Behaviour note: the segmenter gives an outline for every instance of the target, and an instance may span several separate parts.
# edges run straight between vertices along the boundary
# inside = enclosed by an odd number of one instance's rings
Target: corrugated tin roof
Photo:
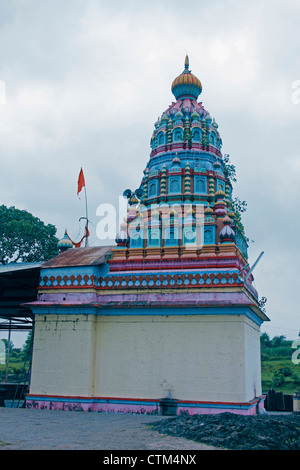
[[[66,267],[69,266],[83,266],[103,264],[105,261],[105,256],[109,254],[114,246],[103,246],[101,247],[95,247],[73,248],[67,250],[61,253],[52,259],[43,264],[42,268]]]
[[[22,271],[25,270],[38,268],[42,266],[43,262],[27,262],[21,263],[23,262],[19,262],[17,263],[9,263],[5,265],[0,265],[0,274],[6,274],[10,272]]]
[[[21,321],[16,319],[28,317],[32,317],[32,313],[29,307],[22,305],[34,301],[37,299],[37,289],[39,282],[40,268],[43,263],[41,262],[18,262],[16,263],[9,263],[6,265],[0,267],[0,318],[8,320],[8,319],[12,320],[14,325],[16,325]],[[3,329],[6,325],[2,324],[0,329]]]

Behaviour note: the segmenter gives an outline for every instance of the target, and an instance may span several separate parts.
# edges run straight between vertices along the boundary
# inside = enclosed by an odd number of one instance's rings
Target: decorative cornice
[[[106,276],[86,275],[81,275],[49,276],[45,275],[41,277],[39,287],[39,294],[48,291],[62,291],[77,290],[78,292],[95,291],[119,291],[126,290],[130,291],[138,289],[139,291],[152,290],[158,290],[164,292],[168,290],[176,290],[189,289],[193,291],[204,289],[243,287],[244,284],[237,270],[231,271],[216,271],[206,270],[206,272],[192,271],[181,272],[141,273],[112,273]],[[244,286],[250,291],[251,295],[257,298],[256,292],[248,283]]]

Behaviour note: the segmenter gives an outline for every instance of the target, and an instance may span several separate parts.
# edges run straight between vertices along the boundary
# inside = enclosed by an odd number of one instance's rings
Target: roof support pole
[[[9,321],[8,339],[7,348],[6,365],[6,377],[5,381],[7,384],[8,379],[8,375],[9,361],[10,350],[11,332],[11,318]]]

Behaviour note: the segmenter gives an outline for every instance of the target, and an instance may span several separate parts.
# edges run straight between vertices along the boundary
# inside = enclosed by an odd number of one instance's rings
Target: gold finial
[[[189,59],[188,55],[186,55],[185,60],[185,65],[184,63],[185,67],[185,70],[189,70]]]

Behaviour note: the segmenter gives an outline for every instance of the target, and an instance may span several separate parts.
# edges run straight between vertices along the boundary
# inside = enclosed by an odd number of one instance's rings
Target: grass
[[[8,442],[2,441],[0,438],[0,447],[8,445],[10,445],[10,443],[6,443]]]
[[[276,391],[285,393],[286,394],[294,394],[295,391],[300,390],[300,364],[295,364],[292,362],[291,357],[275,357],[263,358],[261,364],[262,386],[263,393],[266,393],[270,388],[274,388]],[[274,376],[280,373],[280,369],[285,369],[289,368],[293,376],[288,376],[284,377],[284,382],[280,385],[274,385]],[[298,376],[298,381],[294,379]]]
[[[24,366],[24,362],[18,362],[10,361],[8,371],[8,382],[18,382],[18,380],[22,378]],[[6,371],[6,364],[4,363],[0,363],[0,383],[1,381],[5,381]],[[27,364],[26,371],[28,371],[29,364],[28,366]]]

